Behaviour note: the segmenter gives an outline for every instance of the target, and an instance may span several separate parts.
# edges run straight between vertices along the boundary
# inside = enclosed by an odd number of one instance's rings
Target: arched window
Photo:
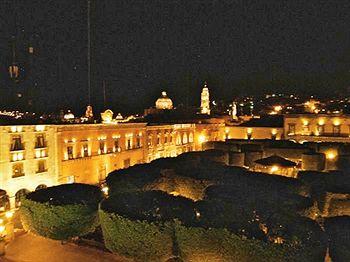
[[[38,190],[47,188],[48,187],[44,184],[41,184],[37,186],[35,190],[35,191],[39,191]]]
[[[182,139],[183,143],[183,144],[187,144],[188,142],[188,140],[187,133],[184,133],[183,136],[183,141]]]
[[[15,195],[15,206],[18,207],[21,205],[21,201],[23,197],[29,193],[30,191],[26,189],[20,189]]]
[[[181,145],[181,135],[179,134],[177,134],[176,141],[176,145]]]
[[[191,143],[193,142],[193,135],[192,131],[189,135],[188,142]]]

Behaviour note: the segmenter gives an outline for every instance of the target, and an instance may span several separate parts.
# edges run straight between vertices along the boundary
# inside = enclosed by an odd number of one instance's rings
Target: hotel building
[[[12,207],[19,205],[21,196],[27,192],[48,186],[74,182],[96,184],[102,182],[109,173],[114,170],[124,168],[140,163],[146,163],[161,157],[174,157],[184,152],[196,150],[201,150],[201,143],[209,140],[223,140],[224,136],[223,130],[224,124],[198,124],[198,130],[196,124],[165,124],[149,125],[145,123],[119,123],[117,124],[95,124],[41,125],[7,126],[0,126],[0,188],[6,190]]]

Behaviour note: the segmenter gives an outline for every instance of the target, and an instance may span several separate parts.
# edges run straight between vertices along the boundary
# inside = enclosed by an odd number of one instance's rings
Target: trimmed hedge
[[[232,261],[250,261],[287,261],[283,250],[279,245],[267,244],[261,241],[255,240],[244,240],[224,229],[206,229],[198,227],[198,228],[193,227],[191,228],[176,224],[175,228],[177,245],[180,252],[180,256],[183,261],[200,262],[223,261],[231,262]]]
[[[135,220],[133,221],[116,214],[107,212],[100,209],[99,214],[105,244],[106,248],[121,255],[135,259],[138,261],[164,261],[171,256],[173,247],[172,240],[172,230],[171,223],[150,223],[146,221]]]
[[[91,232],[99,225],[98,214],[98,204],[103,198],[101,191],[98,187],[90,185],[80,184],[66,184],[64,185],[56,186],[29,193],[21,203],[20,212],[22,222],[25,229],[41,236],[57,240],[67,240],[73,237],[81,236]]]

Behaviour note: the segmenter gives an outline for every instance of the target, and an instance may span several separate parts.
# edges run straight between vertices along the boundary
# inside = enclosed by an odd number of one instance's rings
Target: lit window
[[[46,147],[46,144],[45,139],[43,134],[39,134],[41,135],[37,135],[36,138],[35,148],[41,148]]]
[[[141,141],[141,137],[142,136],[138,135],[136,137],[136,147],[139,148],[142,146]]]
[[[190,144],[191,143],[193,142],[193,133],[190,133],[188,140]]]
[[[181,145],[181,137],[178,133],[176,140],[176,145]]]
[[[186,133],[184,133],[183,136],[183,144],[187,144],[188,142],[188,138]]]
[[[68,159],[73,159],[74,157],[73,150],[73,146],[67,146],[67,153]]]
[[[37,173],[47,172],[45,171],[47,171],[46,166],[46,160],[39,160],[38,163],[37,169]]]
[[[341,127],[340,125],[333,125],[333,135],[335,136],[339,136],[340,135]]]
[[[126,139],[126,150],[131,150],[132,148],[132,139],[133,138],[129,137]]]
[[[104,140],[100,140],[99,143],[99,152],[100,154],[104,154],[105,152],[105,141]]]
[[[87,143],[86,143],[84,144],[83,145],[82,149],[83,157],[88,157],[89,155],[89,147]]]
[[[24,143],[23,145],[21,136],[13,136],[12,139],[11,147],[11,151],[15,151],[24,150]]]
[[[296,125],[294,124],[288,124],[288,134],[290,135],[294,135],[295,133],[295,129]]]
[[[324,125],[317,125],[317,134],[319,135],[323,135],[324,133]]]
[[[24,172],[23,163],[17,163],[13,165],[13,169],[11,170],[13,170],[12,177],[14,178],[24,176]]]
[[[148,146],[151,146],[149,147],[153,146],[152,136],[150,136],[152,135],[148,136]]]

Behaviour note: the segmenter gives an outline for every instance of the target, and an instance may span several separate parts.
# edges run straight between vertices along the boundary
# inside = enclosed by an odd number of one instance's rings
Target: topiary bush
[[[41,236],[57,240],[67,240],[73,237],[81,236],[91,232],[99,225],[98,214],[98,203],[102,200],[103,196],[99,187],[85,184],[64,184],[29,193],[22,201],[20,209],[21,220],[25,229]]]
[[[106,247],[113,252],[142,261],[163,261],[171,257],[173,250],[173,220],[180,220],[187,224],[193,223],[195,216],[194,204],[191,200],[181,197],[175,197],[160,191],[150,191],[146,192],[137,192],[114,195],[101,203],[99,212],[102,230]]]
[[[106,248],[121,255],[135,259],[138,261],[164,261],[171,256],[173,247],[172,242],[172,230],[171,223],[152,223],[145,221],[133,220],[126,218],[114,213],[110,213],[101,209],[100,208],[99,215],[105,244]]]
[[[175,228],[177,245],[180,252],[180,256],[183,261],[200,262],[223,261],[244,261],[248,262],[255,261],[285,261],[285,253],[282,247],[278,245],[269,244],[256,240],[244,240],[225,229],[219,228],[211,228],[207,229],[199,227],[186,227],[176,223]]]

